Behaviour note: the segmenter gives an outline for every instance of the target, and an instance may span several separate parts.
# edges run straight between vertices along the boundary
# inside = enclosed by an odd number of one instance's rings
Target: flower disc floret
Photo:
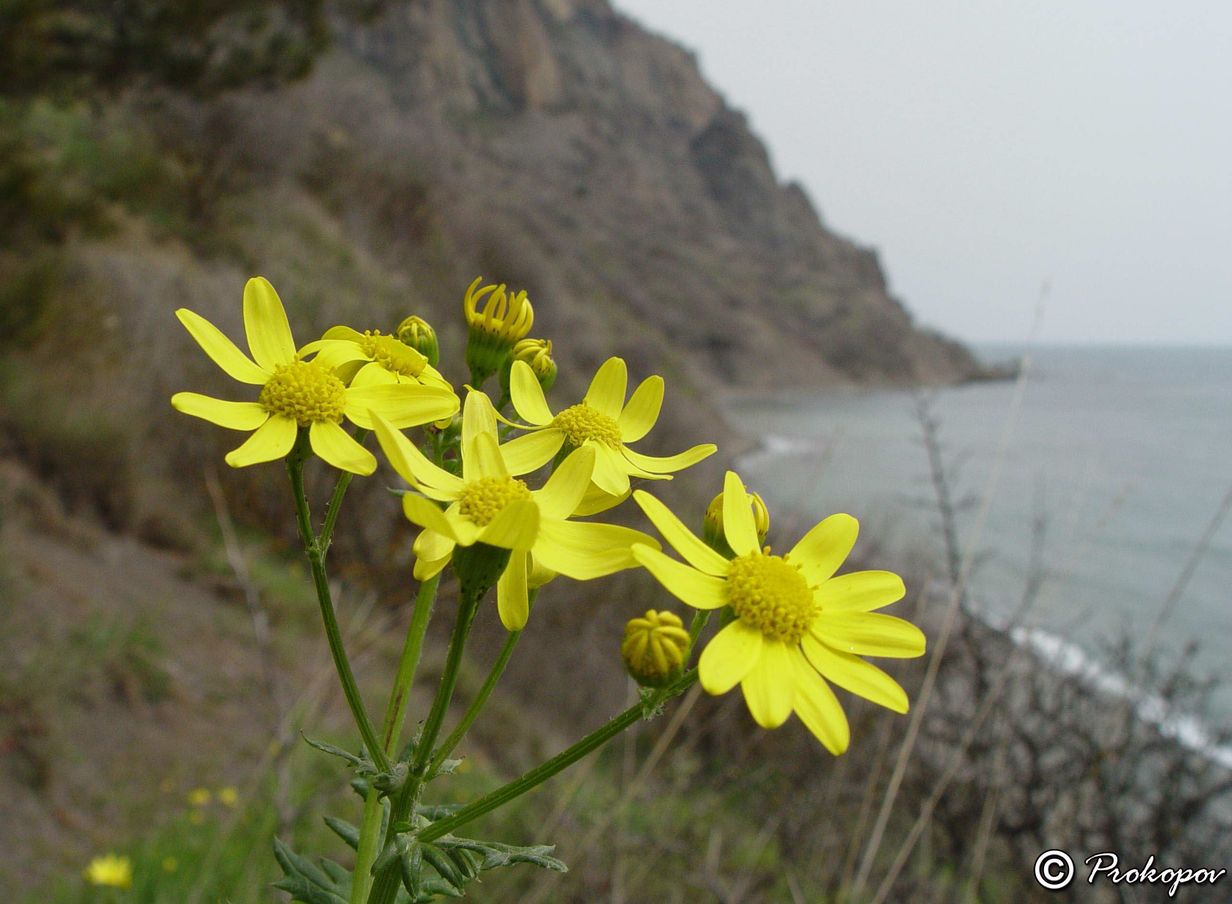
[[[342,423],[346,402],[345,385],[333,372],[313,361],[297,361],[275,367],[273,374],[261,389],[258,402],[270,414],[287,416],[303,427],[320,422]]]
[[[758,553],[753,553],[732,559],[726,585],[730,605],[740,620],[762,632],[766,637],[792,644],[798,643],[819,613],[812,590],[800,570],[780,556]]]
[[[531,500],[533,496],[524,481],[512,477],[488,476],[468,482],[461,491],[459,498],[459,512],[476,525],[486,526],[510,503],[520,500]]]
[[[619,449],[621,445],[621,436],[619,426],[615,420],[583,402],[572,406],[560,412],[555,418],[552,425],[563,431],[567,442],[576,447],[587,441],[592,440],[610,448]]]
[[[411,378],[418,378],[423,372],[427,361],[425,357],[393,336],[383,334],[378,331],[364,331],[360,346],[365,356],[392,373]]]

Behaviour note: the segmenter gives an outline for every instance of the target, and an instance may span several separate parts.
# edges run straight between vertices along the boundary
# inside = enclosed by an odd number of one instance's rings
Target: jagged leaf
[[[330,816],[325,816],[324,820],[328,827],[344,841],[347,845],[353,849],[358,850],[360,832],[359,828],[343,820]]]
[[[479,869],[486,870],[498,868],[518,863],[527,863],[546,869],[561,872],[567,872],[567,866],[560,860],[549,855],[554,851],[555,845],[540,845],[520,846],[461,838],[448,835],[433,842],[438,846],[448,849],[458,848],[474,852],[483,858]]]
[[[301,734],[305,741],[312,747],[324,753],[344,759],[358,772],[365,775],[370,775],[376,772],[372,762],[365,754],[354,754],[342,748],[310,737],[305,734]]]
[[[350,892],[350,876],[344,868],[325,860],[320,867],[308,859],[297,854],[278,839],[274,839],[274,851],[276,859],[284,872],[284,878],[274,886],[291,894],[293,899],[307,904],[347,904]]]
[[[416,806],[416,813],[430,821],[434,822],[447,817],[455,813],[465,805],[459,804],[420,804]]]

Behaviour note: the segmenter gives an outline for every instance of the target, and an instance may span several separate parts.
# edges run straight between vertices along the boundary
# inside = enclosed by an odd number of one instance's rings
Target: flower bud
[[[627,622],[621,647],[621,655],[628,673],[642,686],[660,688],[682,674],[690,643],[688,632],[684,629],[680,618],[673,613],[650,609],[642,616]]]
[[[503,394],[508,394],[511,369],[513,361],[521,360],[528,364],[536,377],[542,389],[546,392],[554,385],[557,375],[557,366],[552,356],[552,345],[550,340],[526,338],[519,341],[515,344],[500,371],[500,382]]]
[[[533,309],[524,290],[509,296],[504,284],[479,287],[483,277],[478,277],[469,286],[464,297],[464,313],[468,328],[466,359],[475,388],[480,388],[485,380],[500,371],[515,344],[526,336],[533,323]]]
[[[398,339],[404,344],[416,350],[426,358],[431,366],[436,367],[439,363],[439,346],[435,330],[428,322],[416,315],[412,315],[404,319],[395,330]]]
[[[727,542],[723,529],[723,493],[719,493],[710,503],[705,513],[703,525],[703,538],[707,544],[726,557],[733,557],[734,553]],[[752,506],[755,526],[759,545],[764,545],[769,531],[770,522],[768,509],[762,497],[756,493],[750,493],[745,489]]]

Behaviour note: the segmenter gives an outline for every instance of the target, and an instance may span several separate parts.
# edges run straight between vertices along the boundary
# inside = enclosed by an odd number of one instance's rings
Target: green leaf
[[[357,827],[343,820],[330,816],[325,816],[324,820],[328,827],[344,841],[347,845],[353,849],[358,850],[360,831]]]
[[[344,749],[328,743],[314,739],[302,734],[305,741],[312,747],[327,754],[339,757],[345,760],[360,773],[365,775],[374,774],[375,770],[370,759],[364,754],[354,754]]]
[[[293,851],[279,839],[274,839],[274,849],[275,857],[284,872],[284,878],[274,886],[291,894],[293,900],[310,904],[347,904],[350,891],[350,875],[344,868],[323,859],[321,868]]]
[[[448,849],[461,849],[474,852],[483,858],[479,869],[486,870],[498,868],[520,863],[528,863],[551,871],[567,872],[567,866],[560,860],[549,855],[554,851],[554,845],[542,845],[520,846],[461,838],[448,835],[433,842],[438,846]]]
[[[434,822],[452,815],[461,809],[465,805],[459,804],[438,804],[432,805],[420,804],[416,806],[416,814],[425,818],[430,821]]]

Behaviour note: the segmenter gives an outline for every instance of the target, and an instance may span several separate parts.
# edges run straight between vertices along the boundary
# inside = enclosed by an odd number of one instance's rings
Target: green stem
[[[332,535],[341,505],[344,496],[354,475],[348,471],[342,471],[327,506],[323,526],[317,541],[323,557],[328,553],[332,540]],[[363,428],[357,428],[354,437],[356,441],[362,444],[370,432]]]
[[[482,593],[463,593],[443,671],[431,709],[418,739],[406,782],[393,799],[386,842],[389,843],[396,826],[406,822],[412,814],[428,775],[427,764],[456,684],[463,651]],[[368,900],[368,904],[393,904],[401,881],[400,865],[395,860],[376,876]]]
[[[697,677],[697,669],[692,669],[658,692],[647,702],[640,701],[559,754],[515,780],[478,799],[450,816],[433,823],[418,835],[418,841],[426,843],[436,840],[452,832],[469,822],[515,799],[558,773],[600,747],[644,717],[645,713],[667,700],[682,693],[692,685]]]
[[[502,675],[521,635],[521,630],[508,633],[504,644],[483,685],[456,727],[440,745],[427,769],[427,775],[434,775],[467,732],[478,716]]]
[[[415,602],[411,620],[383,721],[381,734],[384,752],[388,758],[395,754],[404,722],[407,702],[417,669],[440,578],[439,574],[421,583]],[[366,797],[349,904],[363,904],[367,899],[372,883],[371,867],[375,860],[380,845],[383,809],[379,793],[375,787],[371,787]]]
[[[295,503],[298,528],[305,553],[309,561],[328,643],[344,695],[365,745],[379,771],[389,771],[390,763],[379,743],[371,722],[364,707],[346,652],[332,601],[324,560],[324,552],[312,530],[310,513],[304,489],[303,472],[304,462],[308,451],[306,431],[301,431],[295,447],[286,460]]]

